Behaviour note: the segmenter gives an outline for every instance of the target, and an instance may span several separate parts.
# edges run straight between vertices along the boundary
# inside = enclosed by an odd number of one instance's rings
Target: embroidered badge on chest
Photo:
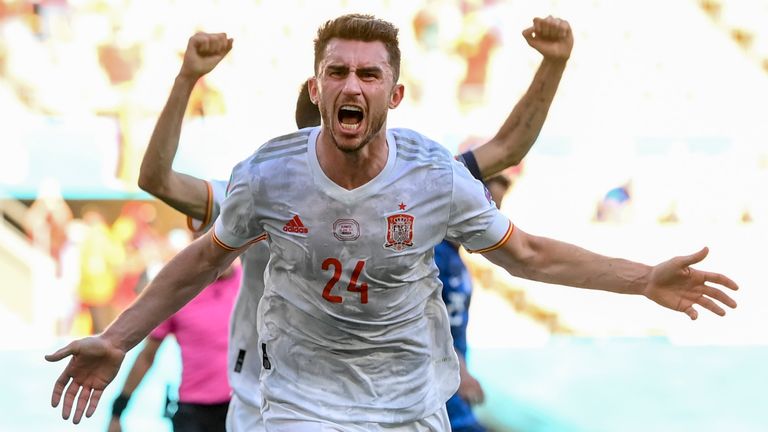
[[[336,239],[343,241],[353,241],[359,238],[360,234],[360,227],[358,222],[353,219],[339,219],[334,222],[333,229],[333,233]]]
[[[383,247],[392,249],[396,251],[400,251],[413,246],[413,232],[414,216],[404,213],[390,215],[386,217],[387,223],[386,242]],[[400,210],[405,210],[406,204],[400,203]]]

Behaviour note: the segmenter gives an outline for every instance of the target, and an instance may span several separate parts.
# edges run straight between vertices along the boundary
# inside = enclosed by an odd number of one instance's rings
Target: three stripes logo
[[[284,225],[283,230],[285,232],[304,234],[308,234],[308,228],[305,227],[298,215],[295,215],[289,222]]]

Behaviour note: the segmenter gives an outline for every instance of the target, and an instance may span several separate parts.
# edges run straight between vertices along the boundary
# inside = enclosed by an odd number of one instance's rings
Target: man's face
[[[349,153],[356,152],[373,140],[386,124],[387,110],[398,106],[403,96],[403,86],[395,84],[387,50],[383,43],[378,41],[368,42],[334,38],[327,44],[325,55],[318,65],[318,76],[310,81],[310,96],[319,105],[324,129],[339,150]]]

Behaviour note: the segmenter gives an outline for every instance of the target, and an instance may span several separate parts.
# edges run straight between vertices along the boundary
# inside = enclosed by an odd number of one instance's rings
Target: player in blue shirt
[[[454,432],[482,432],[486,429],[479,423],[472,411],[472,405],[482,403],[484,399],[484,395],[481,385],[468,371],[465,360],[467,349],[466,331],[469,318],[469,309],[472,292],[472,283],[468,270],[459,253],[459,246],[445,240],[435,247],[435,261],[439,270],[439,278],[443,285],[442,297],[446,305],[449,317],[450,327],[454,348],[458,355],[460,364],[460,385],[458,391],[448,400],[446,404],[451,427]],[[503,175],[498,175],[485,181],[486,187],[490,193],[498,208],[502,199],[511,184],[510,180]],[[481,179],[476,171],[470,170],[476,178]]]

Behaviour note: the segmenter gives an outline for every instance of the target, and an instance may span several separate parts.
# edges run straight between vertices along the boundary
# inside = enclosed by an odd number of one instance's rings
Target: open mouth
[[[359,127],[364,117],[364,114],[362,108],[350,105],[344,105],[340,107],[337,115],[339,123],[343,129],[353,131]]]

